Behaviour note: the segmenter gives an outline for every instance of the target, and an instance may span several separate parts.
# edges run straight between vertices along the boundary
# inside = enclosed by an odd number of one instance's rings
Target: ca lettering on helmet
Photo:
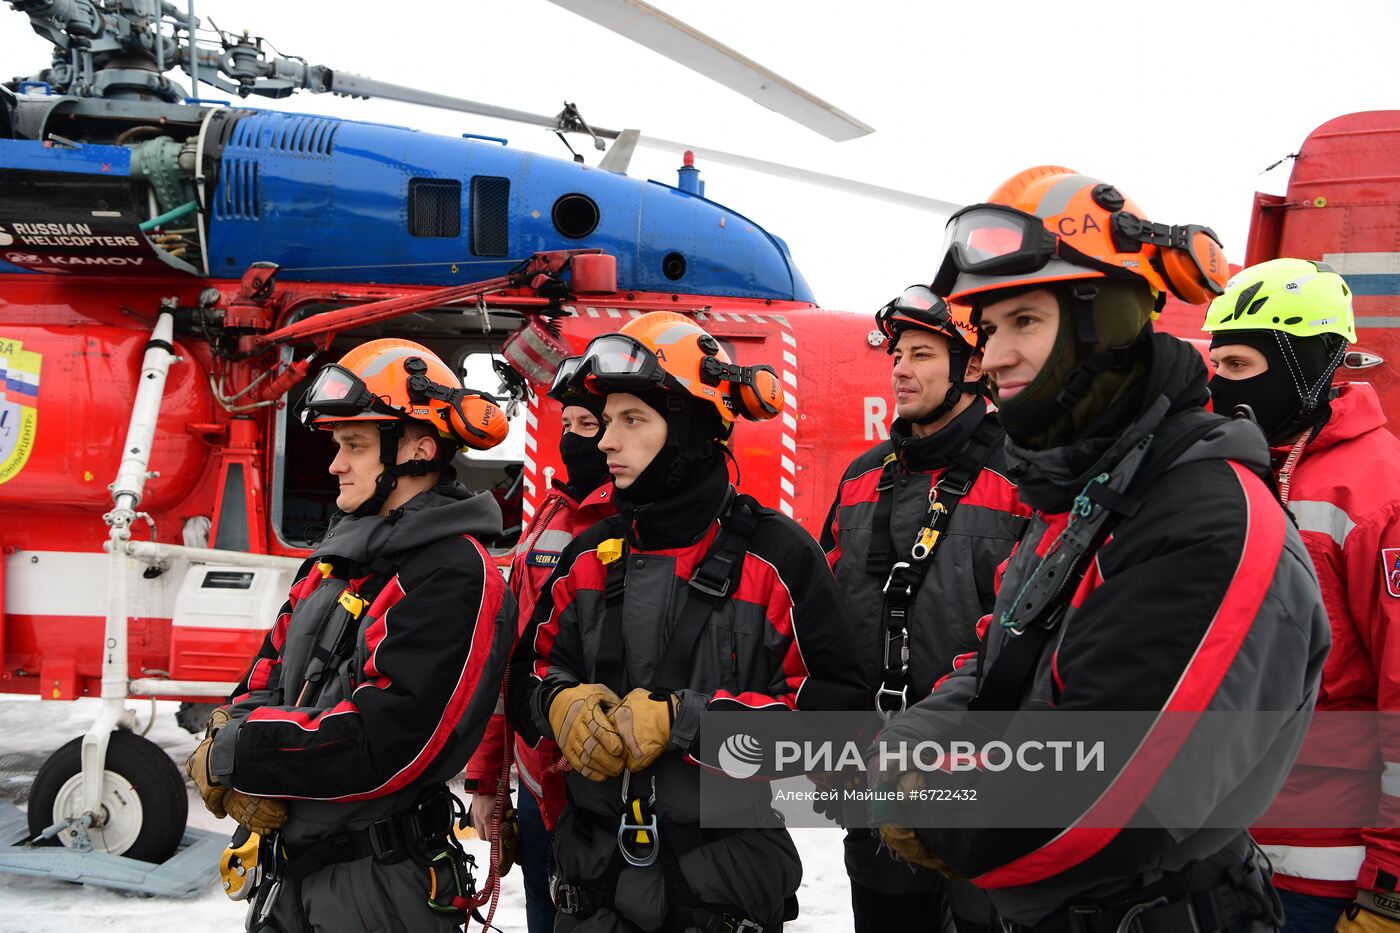
[[[1071,237],[1090,231],[1101,231],[1102,229],[1091,214],[1085,213],[1076,226],[1075,218],[1067,216],[1061,217],[1057,223],[1057,229],[1060,236],[1065,237]]]

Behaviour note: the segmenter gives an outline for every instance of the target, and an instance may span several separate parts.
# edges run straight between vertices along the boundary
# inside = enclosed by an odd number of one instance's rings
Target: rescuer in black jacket
[[[509,717],[528,742],[542,735],[556,740],[572,769],[566,773],[569,802],[555,835],[556,930],[736,929],[744,923],[773,931],[794,916],[802,863],[787,831],[773,821],[767,784],[734,781],[729,791],[741,829],[701,829],[699,792],[701,756],[698,734],[706,711],[855,708],[861,701],[841,602],[821,549],[795,522],[734,492],[721,445],[732,429],[736,410],[748,418],[769,418],[781,411],[784,395],[771,369],[733,366],[713,338],[683,315],[658,311],[591,342],[577,377],[588,390],[607,394],[602,440],[621,513],[580,534],[564,552],[519,643],[511,667]]]
[[[1003,430],[985,403],[980,351],[967,306],[951,307],[924,286],[912,286],[875,314],[893,364],[891,378],[897,417],[890,428],[890,437],[856,458],[844,473],[820,538],[855,626],[856,660],[872,707],[889,716],[925,697],[958,656],[976,649],[976,623],[993,608],[995,575],[1025,528],[1030,510],[1020,502],[1007,475]],[[943,913],[945,896],[961,931],[989,930],[990,906],[984,895],[964,882],[949,883],[933,872],[896,861],[870,828],[853,826],[847,832],[845,862],[851,884],[855,929],[861,933],[914,928]],[[936,532],[930,547],[926,529]]]
[[[450,459],[463,445],[486,450],[505,438],[505,416],[492,402],[463,389],[450,368],[426,348],[406,340],[384,339],[364,344],[321,372],[306,397],[307,424],[334,435],[337,453],[329,468],[338,483],[337,514],[327,534],[298,572],[285,604],[230,702],[211,715],[209,735],[186,763],[206,805],[217,816],[229,815],[262,838],[249,841],[240,870],[224,874],[231,893],[251,898],[250,931],[447,930],[458,929],[470,910],[464,857],[451,832],[461,807],[444,785],[464,768],[496,705],[515,630],[515,601],[479,540],[499,535],[502,515],[490,494],[471,494],[452,478]]]
[[[1219,291],[1228,268],[1211,233],[1203,228],[1153,225],[1115,188],[1061,167],[1029,169],[950,220],[949,250],[933,288],[952,300],[972,302],[983,340],[984,361],[1007,434],[1011,476],[1036,515],[1004,572],[982,643],[928,698],[888,725],[880,741],[891,744],[935,739],[957,711],[1141,711],[1120,765],[1073,774],[1074,809],[1050,826],[999,829],[989,811],[986,826],[953,828],[935,819],[880,829],[888,844],[916,863],[968,878],[989,894],[1006,931],[1263,931],[1276,929],[1282,917],[1265,866],[1245,831],[1267,807],[1290,769],[1314,704],[1330,636],[1315,578],[1303,544],[1267,486],[1270,455],[1257,425],[1206,413],[1205,367],[1193,347],[1151,329],[1150,320],[1164,290],[1196,303]],[[916,791],[948,775],[915,769],[873,776],[876,784]],[[1258,729],[1258,711],[1276,711],[1276,727]]]

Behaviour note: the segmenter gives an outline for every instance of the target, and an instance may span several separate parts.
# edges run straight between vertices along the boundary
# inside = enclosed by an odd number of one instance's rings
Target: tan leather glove
[[[598,782],[620,775],[624,765],[622,740],[608,714],[621,700],[607,687],[600,684],[582,684],[560,690],[551,701],[548,716],[555,739],[567,761],[584,777]]]
[[[284,825],[288,818],[288,811],[285,803],[277,799],[253,796],[228,788],[222,800],[228,816],[232,817],[240,825],[260,835],[266,835]]]
[[[521,835],[517,812],[516,808],[507,808],[503,815],[500,830],[499,859],[498,874],[503,877],[508,874],[513,866],[518,860],[521,841]],[[523,787],[520,793],[529,793]]]
[[[1368,909],[1363,903],[1353,903],[1347,907],[1335,926],[1336,933],[1400,933],[1400,919]],[[1358,893],[1358,901],[1365,901],[1373,896],[1371,892],[1363,891]],[[1389,901],[1391,895],[1380,895]]]
[[[912,829],[883,824],[878,830],[885,845],[895,853],[897,857],[914,865],[932,870],[950,879],[958,879],[960,876],[940,859],[928,850]]]
[[[217,784],[209,770],[208,760],[216,732],[229,722],[230,718],[226,710],[222,708],[216,708],[210,715],[206,728],[205,738],[185,762],[185,769],[187,774],[195,784],[203,802],[209,812],[219,819],[227,815],[224,800],[226,788]]]
[[[622,741],[626,766],[629,771],[639,771],[651,765],[666,749],[679,700],[674,694],[654,695],[641,687],[632,690],[612,712],[611,717]]]

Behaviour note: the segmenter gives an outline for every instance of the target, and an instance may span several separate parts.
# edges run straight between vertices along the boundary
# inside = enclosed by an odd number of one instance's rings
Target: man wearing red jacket
[[[561,554],[576,535],[617,512],[612,501],[613,488],[605,456],[599,449],[604,397],[570,391],[567,385],[580,359],[572,356],[561,363],[548,396],[562,404],[560,454],[567,473],[567,481],[554,480],[512,557],[509,585],[519,604],[519,630],[524,632],[548,577],[558,565]],[[559,769],[560,751],[555,743],[546,739],[534,748],[517,738],[512,751],[522,790],[517,800],[520,831],[520,860],[525,880],[527,923],[531,933],[548,933],[553,929],[555,910],[549,894],[548,868],[550,837],[566,803],[565,779]],[[483,740],[467,769],[467,786],[474,791],[472,807],[473,824],[484,835],[492,820],[498,794],[505,743],[505,715],[495,715]]]
[[[1400,638],[1390,639],[1392,626],[1400,632],[1400,442],[1388,431],[1376,391],[1366,383],[1332,384],[1332,378],[1355,334],[1351,292],[1342,277],[1311,261],[1283,257],[1242,270],[1209,308],[1204,329],[1212,333],[1211,358],[1216,373],[1210,383],[1215,410],[1224,414],[1248,404],[1268,439],[1281,497],[1295,519],[1316,569],[1332,633],[1332,649],[1324,668],[1318,711],[1400,711]],[[1329,800],[1373,803],[1381,828],[1321,829],[1255,828],[1254,834],[1272,860],[1287,915],[1285,931],[1400,931],[1400,829],[1400,735],[1388,734],[1383,719],[1376,755],[1384,770],[1380,775],[1308,757],[1307,744],[1279,800],[1285,806],[1308,788],[1324,788]]]

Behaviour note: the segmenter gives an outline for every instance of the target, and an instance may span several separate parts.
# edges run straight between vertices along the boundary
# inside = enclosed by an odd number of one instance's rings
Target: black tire
[[[186,701],[182,702],[176,714],[177,723],[188,732],[202,737],[205,731],[209,716],[218,705],[213,703],[195,703]]]
[[[175,764],[161,747],[128,731],[118,729],[113,732],[108,745],[105,769],[121,776],[135,789],[141,808],[140,831],[129,846],[110,853],[159,864],[175,853],[182,838],[188,818],[188,799],[184,780]],[[55,809],[59,792],[68,781],[81,772],[81,736],[65,744],[48,758],[36,774],[29,797],[28,822],[31,835],[36,835],[61,818]],[[62,842],[55,837],[42,844],[58,845]]]

